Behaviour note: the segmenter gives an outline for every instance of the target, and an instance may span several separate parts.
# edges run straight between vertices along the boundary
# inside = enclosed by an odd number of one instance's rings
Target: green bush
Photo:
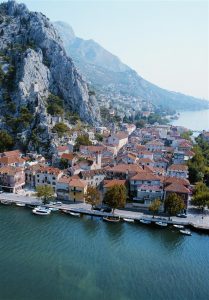
[[[58,134],[59,137],[61,137],[70,132],[69,128],[63,123],[57,123],[53,128],[52,130],[53,132]]]

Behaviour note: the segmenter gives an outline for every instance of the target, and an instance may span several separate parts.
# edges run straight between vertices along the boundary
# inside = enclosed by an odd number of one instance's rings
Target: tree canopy
[[[78,150],[79,150],[79,149],[81,145],[88,146],[92,145],[92,143],[89,139],[88,135],[80,135],[76,138],[75,145],[75,149]]]
[[[166,198],[164,204],[165,210],[168,214],[172,216],[177,214],[181,212],[185,207],[184,200],[183,202],[182,198],[175,193],[170,193]]]
[[[37,186],[36,191],[36,196],[42,200],[44,204],[48,203],[49,200],[53,198],[54,194],[54,191],[52,187],[47,185],[42,185],[44,186]]]
[[[154,215],[158,212],[161,205],[161,203],[160,199],[157,199],[155,200],[151,203],[149,207],[149,211],[151,211],[153,215],[153,219],[154,217]]]
[[[104,203],[108,204],[113,210],[113,213],[116,208],[120,208],[124,207],[126,203],[127,193],[126,187],[123,185],[114,185],[114,186],[107,190],[107,191],[104,197]]]
[[[12,150],[10,149],[14,146],[14,142],[13,139],[6,131],[2,130],[0,130],[0,152],[3,152],[7,150]]]
[[[200,183],[197,183],[194,190],[193,197],[191,201],[191,204],[200,208],[203,210],[205,207],[205,206],[209,205],[209,188],[202,182],[198,182]]]
[[[98,205],[100,202],[100,196],[99,192],[96,187],[89,186],[87,189],[87,192],[84,197],[86,203],[91,205],[92,207]]]

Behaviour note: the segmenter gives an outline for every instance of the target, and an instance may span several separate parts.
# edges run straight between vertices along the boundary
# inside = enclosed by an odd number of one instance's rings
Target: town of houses
[[[88,132],[89,138],[92,142],[92,146],[80,146],[79,150],[73,152],[73,146],[77,137],[78,133],[74,132],[67,142],[57,146],[50,160],[36,153],[27,153],[24,155],[18,150],[5,152],[0,154],[0,190],[7,192],[20,194],[35,190],[39,185],[48,185],[52,187],[57,198],[62,201],[82,202],[89,186],[97,187],[100,191],[102,196],[110,188],[115,185],[125,185],[128,191],[127,198],[127,206],[132,206],[147,209],[155,199],[165,199],[169,193],[175,193],[183,198],[186,208],[192,191],[188,177],[188,172],[187,161],[194,156],[192,149],[193,145],[191,141],[185,140],[180,136],[188,129],[169,125],[150,125],[138,130],[134,124],[122,124],[118,131],[114,128],[98,127]],[[95,141],[95,133],[98,132],[103,136],[103,141],[99,142]],[[209,134],[205,132],[205,137],[208,138]],[[61,167],[64,160],[65,168]]]

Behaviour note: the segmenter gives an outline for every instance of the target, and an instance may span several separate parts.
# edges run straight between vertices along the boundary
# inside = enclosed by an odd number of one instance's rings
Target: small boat
[[[161,227],[167,227],[169,225],[165,222],[164,222],[158,221],[160,222],[155,222],[155,224]]]
[[[181,234],[191,236],[192,235],[190,231],[188,230],[180,230],[180,232]]]
[[[177,224],[172,226],[178,229],[184,229],[184,226],[183,225],[179,225]]]
[[[37,206],[39,207],[34,208],[32,211],[32,213],[38,215],[43,215],[41,216],[45,215],[49,215],[51,212],[51,210],[47,209],[48,208]]]
[[[134,223],[134,219],[128,218],[124,218],[122,219],[126,222]]]
[[[6,205],[11,205],[13,203],[11,201],[5,200],[1,200],[1,204]]]
[[[76,217],[80,217],[82,215],[79,213],[68,210],[63,210],[61,211],[67,214],[69,214]]]
[[[82,215],[80,213],[69,211],[69,214],[73,216],[80,217]]]
[[[138,220],[141,222],[139,223],[146,224],[151,224],[151,221],[143,219]]]
[[[49,207],[48,209],[53,212],[59,211],[59,209],[55,207]]]
[[[21,202],[16,202],[16,206],[21,207],[25,207],[26,204]]]
[[[108,217],[103,217],[103,221],[114,223],[116,223],[120,222],[120,217],[106,216]]]

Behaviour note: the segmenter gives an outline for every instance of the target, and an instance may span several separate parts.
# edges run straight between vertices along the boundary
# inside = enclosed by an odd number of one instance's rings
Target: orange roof
[[[110,171],[115,172],[126,173],[127,171],[130,172],[143,172],[143,171],[142,167],[139,166],[135,164],[119,164],[109,169]]]
[[[106,147],[102,146],[93,146],[95,145],[91,146],[85,146],[81,145],[80,148],[80,150],[86,150],[90,152],[100,152],[106,149]]]
[[[187,165],[179,164],[175,164],[171,165],[168,169],[168,170],[181,171],[188,171],[188,166]]]
[[[142,181],[147,180],[145,181],[150,180],[158,180],[162,179],[158,176],[150,172],[142,172],[140,173],[139,173],[132,177],[131,180],[137,180]]]
[[[71,179],[69,183],[69,186],[72,187],[76,187],[85,188],[87,185],[88,184],[84,181],[80,179]]]
[[[4,174],[13,175],[13,177],[16,173],[20,172],[23,172],[23,169],[21,168],[14,167],[10,166],[6,166],[1,168],[0,169],[0,174]]]
[[[57,168],[51,167],[40,165],[39,166],[39,167],[37,171],[37,173],[44,173],[46,172],[48,174],[53,174],[58,175],[64,171],[61,171],[61,170]]]
[[[164,178],[164,183],[166,184],[170,184],[174,183],[179,184],[186,186],[190,185],[190,184],[189,180],[188,180],[184,178],[170,177],[168,176]]]
[[[21,152],[18,150],[15,150],[11,151],[7,151],[2,153],[2,156],[7,156],[5,157],[14,156],[20,156]]]
[[[62,158],[68,160],[73,160],[71,159],[75,158],[76,155],[73,153],[63,153],[61,157]]]
[[[24,162],[25,160],[17,156],[13,155],[14,156],[8,156],[0,157],[0,163],[5,164],[20,163]]]
[[[107,188],[113,187],[115,185],[125,185],[126,181],[127,180],[120,180],[114,179],[116,180],[104,180],[104,187]]]
[[[190,193],[190,190],[183,185],[181,184],[173,183],[171,184],[166,187],[165,186],[165,191],[173,192],[177,193],[181,193],[188,194]]]

